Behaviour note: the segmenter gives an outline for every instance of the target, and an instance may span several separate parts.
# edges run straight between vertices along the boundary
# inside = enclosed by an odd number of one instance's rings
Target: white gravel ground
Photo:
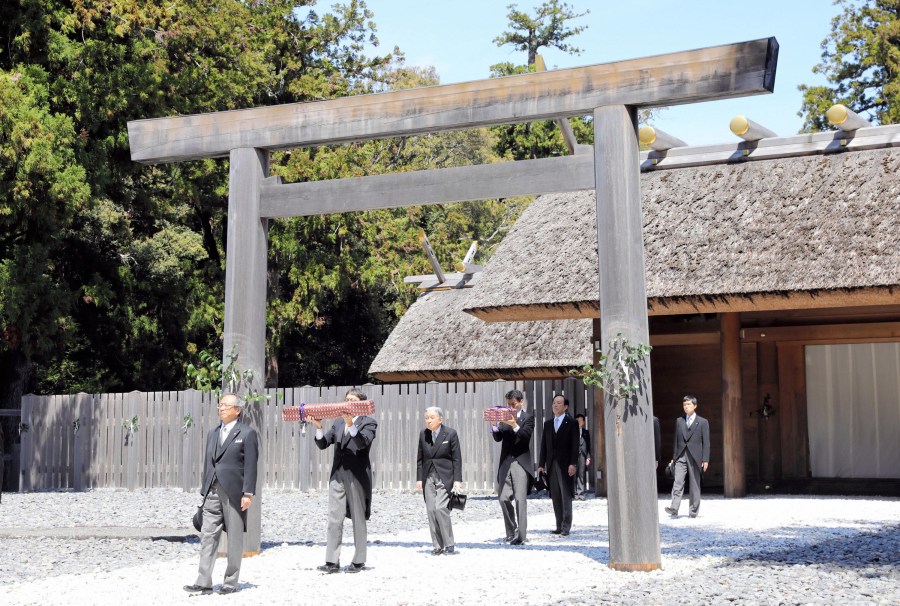
[[[156,489],[133,492],[110,491],[4,494],[0,514],[0,604],[213,604],[223,600],[253,604],[380,605],[441,604],[900,604],[900,498],[789,497],[704,498],[699,518],[671,518],[661,511],[667,500],[659,501],[662,569],[648,573],[623,573],[608,569],[607,507],[604,498],[575,503],[574,530],[569,537],[554,537],[552,507],[548,498],[529,500],[529,543],[513,548],[500,541],[504,529],[495,497],[472,494],[465,512],[453,516],[459,555],[433,557],[420,494],[392,492],[375,494],[367,569],[358,575],[323,575],[314,569],[324,561],[325,494],[269,491],[264,494],[262,554],[243,561],[240,592],[231,596],[190,596],[180,589],[196,577],[198,542],[194,535],[185,541],[155,538],[185,531],[196,496],[173,490]],[[218,581],[224,571],[224,559],[215,567]],[[353,545],[346,544],[344,555],[349,562]]]

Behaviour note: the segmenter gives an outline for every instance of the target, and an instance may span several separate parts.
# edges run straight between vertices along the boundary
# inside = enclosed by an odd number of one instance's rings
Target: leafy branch
[[[139,419],[137,414],[130,419],[123,420],[123,427],[130,435],[137,431],[139,424]]]
[[[238,356],[235,344],[223,360],[205,350],[198,353],[200,365],[188,364],[186,373],[197,390],[216,393],[217,397],[224,392],[238,394],[245,393],[244,399],[248,402],[257,402],[270,399],[270,395],[261,392],[254,386],[254,372],[250,369],[242,369],[238,363]]]
[[[652,349],[650,345],[641,343],[633,344],[619,332],[614,338],[609,341],[606,351],[597,350],[600,355],[597,367],[590,364],[586,364],[579,368],[570,370],[569,373],[582,379],[585,385],[599,386],[606,393],[616,399],[627,399],[638,393],[641,387],[641,377],[638,367],[641,361],[648,357]]]

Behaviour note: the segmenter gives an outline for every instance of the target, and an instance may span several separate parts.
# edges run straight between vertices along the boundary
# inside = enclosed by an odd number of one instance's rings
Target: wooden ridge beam
[[[508,162],[352,178],[284,184],[276,178],[268,178],[261,187],[260,214],[268,218],[315,215],[471,200],[476,200],[581,190],[594,187],[593,156],[588,154],[552,158]]]
[[[326,100],[193,115],[130,121],[128,127],[132,160],[145,163],[168,162],[224,156],[236,148],[282,149],[410,135],[590,114],[594,108],[608,105],[665,106],[773,92],[779,43],[773,37],[756,40],[610,63],[453,84]]]
[[[641,171],[647,171],[762,160],[884,148],[900,146],[900,124],[859,129],[853,132],[831,131],[785,137],[776,137],[749,142],[673,148],[665,151],[646,151],[641,153]]]

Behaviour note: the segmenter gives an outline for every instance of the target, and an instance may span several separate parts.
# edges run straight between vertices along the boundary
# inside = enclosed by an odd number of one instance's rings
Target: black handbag
[[[192,521],[193,527],[199,532],[201,531],[203,519],[203,509],[207,495],[204,495],[204,499],[200,506],[197,507],[196,511],[193,516]]]
[[[451,492],[449,497],[448,508],[451,510],[459,510],[461,511],[465,509],[467,499],[467,495],[457,492]]]
[[[536,475],[532,484],[532,492],[539,492],[545,490],[549,490],[549,481],[548,476],[546,472],[541,472]]]

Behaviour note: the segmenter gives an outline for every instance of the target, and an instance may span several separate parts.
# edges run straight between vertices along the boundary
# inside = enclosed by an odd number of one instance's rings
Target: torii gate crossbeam
[[[231,157],[226,260],[225,353],[234,345],[242,367],[252,371],[258,382],[264,375],[266,242],[267,217],[294,216],[546,192],[595,186],[597,199],[599,231],[601,320],[605,335],[621,333],[634,342],[648,343],[639,185],[639,159],[634,120],[635,108],[673,105],[766,93],[773,91],[779,45],[773,37],[758,40],[612,63],[463,83],[319,101],[188,116],[132,121],[128,123],[132,160],[146,163],[182,161],[210,157]],[[268,154],[273,150],[427,133],[589,114],[593,115],[595,130],[594,154],[523,162],[364,178],[350,181],[284,185],[268,176]],[[609,509],[610,567],[621,570],[652,570],[661,566],[655,472],[652,446],[650,362],[646,363],[646,389],[628,405],[632,414],[620,416],[609,399],[604,406]],[[261,497],[252,505],[246,551],[259,552]],[[337,200],[349,187],[367,191],[344,208]],[[389,196],[391,190],[404,190],[399,200]],[[593,176],[584,166],[593,161]],[[460,194],[461,175],[466,184]]]

